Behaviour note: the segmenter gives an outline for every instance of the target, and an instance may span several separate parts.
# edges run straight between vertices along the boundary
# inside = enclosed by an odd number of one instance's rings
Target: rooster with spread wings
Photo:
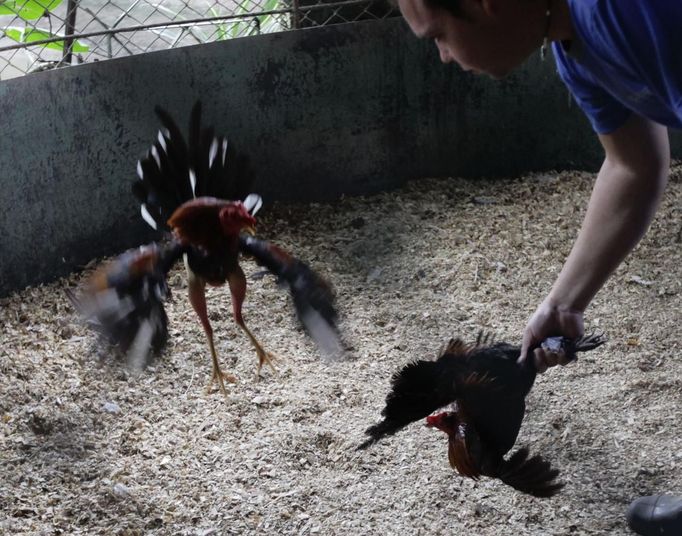
[[[187,143],[171,116],[158,106],[155,110],[162,124],[156,140],[145,157],[138,162],[133,192],[141,203],[141,215],[155,230],[164,231],[167,240],[129,251],[96,270],[86,281],[78,293],[69,293],[74,305],[94,326],[125,353],[135,366],[144,366],[151,352],[161,350],[167,339],[167,318],[163,304],[168,292],[166,277],[175,262],[183,257],[187,274],[189,300],[200,321],[208,342],[213,370],[207,390],[216,381],[222,393],[226,393],[224,381],[234,382],[237,378],[221,369],[215,347],[213,332],[207,311],[205,287],[227,284],[230,290],[234,320],[254,346],[258,358],[257,378],[264,363],[274,370],[275,355],[267,351],[247,326],[242,313],[247,285],[239,260],[241,253],[253,257],[290,289],[298,317],[325,356],[340,356],[342,347],[336,325],[337,315],[331,286],[307,265],[274,244],[254,237],[255,214],[262,205],[260,196],[248,193],[254,176],[247,157],[237,152],[227,138],[214,135],[213,128],[201,128],[201,104],[197,102],[191,112],[189,136]]]

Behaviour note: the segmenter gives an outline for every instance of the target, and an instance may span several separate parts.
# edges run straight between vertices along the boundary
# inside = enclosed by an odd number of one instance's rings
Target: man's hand
[[[563,336],[570,339],[577,339],[583,335],[584,331],[583,315],[581,311],[574,310],[551,303],[549,299],[545,299],[529,320],[524,330],[522,347],[518,362],[522,363],[528,358],[533,359],[535,367],[538,373],[544,373],[548,367],[567,364],[569,360],[563,351],[554,352],[544,349],[538,346],[543,340],[551,336]],[[538,347],[529,355],[529,349],[534,346]]]
[[[536,346],[549,336],[561,335],[573,339],[583,335],[583,312],[611,274],[643,236],[654,215],[667,182],[670,157],[667,128],[633,114],[623,125],[611,133],[600,135],[606,156],[597,178],[580,232],[568,257],[548,296],[531,317],[524,331],[520,363],[526,359],[529,348]],[[533,358],[538,372],[543,372],[550,366],[567,362],[564,352],[552,353],[540,348],[533,351]]]

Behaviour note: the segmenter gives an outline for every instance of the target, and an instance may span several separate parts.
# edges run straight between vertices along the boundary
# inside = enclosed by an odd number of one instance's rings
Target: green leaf
[[[264,11],[272,11],[277,9],[279,0],[267,0],[265,4],[262,9]]]
[[[226,29],[225,25],[219,24],[221,25],[217,25],[216,40],[219,41],[226,40],[228,37],[228,33]]]
[[[225,23],[217,23],[216,25],[217,29],[216,34],[216,40],[219,41],[226,40],[228,37],[228,32]],[[213,7],[209,7],[209,11],[212,17],[216,17],[221,14]]]
[[[39,29],[32,29],[16,27],[9,27],[0,30],[4,34],[11,39],[20,43],[28,43],[56,37],[64,37],[53,34],[48,31]],[[64,51],[64,40],[47,43],[38,46],[55,50]],[[83,44],[75,39],[72,44],[72,52],[87,52],[90,50],[88,46]]]
[[[46,11],[53,11],[63,0],[0,0],[0,15],[13,15],[18,16],[24,20],[33,20],[42,17]]]

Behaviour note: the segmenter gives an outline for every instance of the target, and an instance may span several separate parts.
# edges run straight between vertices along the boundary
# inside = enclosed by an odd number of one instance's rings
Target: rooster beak
[[[252,236],[255,236],[256,232],[255,227],[251,225],[249,225],[245,227],[244,226],[243,231]]]

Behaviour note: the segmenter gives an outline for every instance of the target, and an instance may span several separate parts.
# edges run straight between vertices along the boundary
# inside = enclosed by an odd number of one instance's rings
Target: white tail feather
[[[157,138],[159,143],[163,150],[163,151],[167,153],[167,146],[165,138],[161,130],[159,130]]]
[[[255,215],[262,206],[263,202],[261,197],[257,194],[251,193],[244,199],[243,203],[248,212],[252,215]]]
[[[218,149],[218,139],[214,137],[210,147],[209,154],[209,160],[208,165],[209,169],[211,168],[215,159],[217,155]]]
[[[141,205],[140,209],[142,218],[155,230],[157,230],[157,226],[156,222],[149,212],[145,204],[141,204]]]
[[[196,190],[195,192],[196,186],[196,176],[194,170],[190,168],[189,171],[189,179],[192,191],[193,197],[196,198]]]
[[[161,170],[161,162],[159,154],[156,148],[156,146],[152,145],[151,150],[151,154],[155,161],[159,170]]]

